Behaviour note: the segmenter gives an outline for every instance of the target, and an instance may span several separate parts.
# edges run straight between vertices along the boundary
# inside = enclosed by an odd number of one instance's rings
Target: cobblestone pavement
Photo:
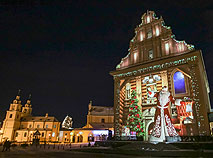
[[[36,149],[36,147],[26,147],[24,148],[19,146],[15,147],[11,147],[11,149],[10,151],[2,152],[2,145],[0,148],[0,158],[110,158],[129,158],[129,156],[113,154],[94,153],[79,152],[73,151],[71,150],[74,149],[80,148],[80,145],[72,145],[71,149],[69,145],[59,145],[61,146],[55,145],[55,147],[52,145],[48,146],[47,144],[45,147],[45,149],[43,145],[40,147],[39,145]],[[82,147],[85,144],[81,144]]]
[[[0,158],[128,158],[151,157],[153,156],[158,157],[192,157],[212,157],[213,153],[213,150],[198,151],[194,150],[175,150],[153,151],[148,151],[138,150],[134,151],[130,150],[126,150],[126,156],[123,149],[121,153],[116,153],[112,150],[107,150],[109,149],[105,147],[93,148],[86,148],[82,147],[87,145],[85,144],[81,144],[81,146],[78,144],[72,144],[71,148],[70,149],[70,145],[46,145],[44,148],[44,145],[39,146],[36,148],[35,146],[23,147],[19,146],[15,147],[11,147],[11,151],[3,152],[1,152],[2,150],[2,146],[0,146],[0,154]],[[84,151],[85,152],[78,152],[83,149]],[[138,152],[137,151],[141,153],[136,154],[133,152]],[[95,153],[94,150],[99,151]],[[72,150],[74,149],[79,149],[77,150]],[[131,155],[128,154],[133,154]]]

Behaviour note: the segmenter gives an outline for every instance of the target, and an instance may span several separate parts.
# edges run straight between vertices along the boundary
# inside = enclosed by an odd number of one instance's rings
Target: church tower
[[[8,138],[9,140],[13,140],[14,138],[14,136],[15,130],[19,129],[20,125],[20,121],[22,112],[21,111],[22,107],[20,97],[20,93],[21,91],[19,90],[15,100],[13,100],[13,101],[10,105],[10,107],[6,114],[6,117],[4,121],[3,120],[3,125],[2,130],[3,134],[2,138],[5,139],[3,138]]]
[[[27,103],[25,105],[22,109],[22,116],[31,116],[32,110],[31,99],[31,95],[30,93],[28,100],[27,98]]]

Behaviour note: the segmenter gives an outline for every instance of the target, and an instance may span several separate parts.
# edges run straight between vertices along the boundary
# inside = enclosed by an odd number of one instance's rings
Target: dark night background
[[[148,10],[153,10],[158,17],[162,16],[167,26],[171,26],[177,40],[185,40],[187,43],[195,45],[195,49],[201,49],[204,57],[210,88],[213,92],[213,69],[212,71],[213,61],[212,53],[213,47],[213,5],[212,1],[198,1],[194,0],[188,1],[153,1],[143,0],[115,1],[105,0],[89,1],[78,0],[74,1],[51,1],[45,4],[36,1],[30,5],[18,4],[14,5],[10,4],[0,4],[0,122],[4,119],[6,111],[17,93],[18,89],[22,90],[21,97],[24,106],[29,93],[32,93],[32,99],[33,115],[44,115],[48,112],[50,116],[55,116],[61,122],[67,114],[73,117],[74,121],[74,127],[80,127],[85,125],[89,101],[92,100],[94,105],[98,105],[113,106],[113,79],[109,74],[126,54],[129,47],[129,41],[134,37],[134,28],[141,23],[141,16]],[[211,92],[211,98],[213,101],[213,93]]]

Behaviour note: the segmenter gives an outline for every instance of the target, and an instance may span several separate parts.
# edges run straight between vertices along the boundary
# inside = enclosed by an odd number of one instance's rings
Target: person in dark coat
[[[6,151],[10,151],[10,147],[11,143],[10,141],[7,141],[6,146]]]
[[[7,148],[8,140],[7,140],[3,142],[3,147],[2,152],[7,151]]]

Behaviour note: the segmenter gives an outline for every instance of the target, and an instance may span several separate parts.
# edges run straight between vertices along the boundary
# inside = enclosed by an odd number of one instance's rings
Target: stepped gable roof
[[[38,116],[32,117],[34,116],[29,116],[27,117],[22,117],[21,121],[24,122],[32,122],[30,121],[39,122],[45,122],[43,121],[48,122],[59,122],[55,117],[51,117],[47,116],[49,117],[42,116]]]

